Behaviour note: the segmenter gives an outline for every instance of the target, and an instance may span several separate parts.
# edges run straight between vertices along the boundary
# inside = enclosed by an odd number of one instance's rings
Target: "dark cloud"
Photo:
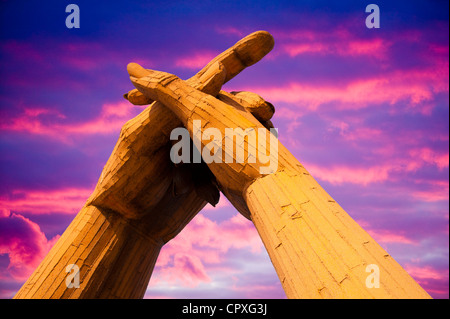
[[[7,211],[3,210],[0,220],[0,254],[4,259],[6,255],[9,259],[8,267],[2,269],[2,278],[8,278],[23,281],[27,278],[43,258],[54,243],[48,241],[44,233],[42,233],[38,225],[18,214],[11,214]],[[1,264],[5,267],[5,261]],[[55,237],[54,240],[59,237]]]

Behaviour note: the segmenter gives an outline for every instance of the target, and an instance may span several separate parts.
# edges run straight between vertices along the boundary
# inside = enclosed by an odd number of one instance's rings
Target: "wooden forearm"
[[[243,197],[249,213],[249,218],[254,221],[272,260],[289,298],[429,298],[428,294],[408,275],[406,271],[359,226],[348,215],[320,186],[286,148],[278,142],[278,171],[274,174],[261,174],[259,163],[212,163],[208,164],[222,188],[229,192],[225,194],[234,204],[239,196]],[[160,72],[155,72],[139,79],[131,78],[136,87],[146,94],[160,100],[176,114],[194,138],[193,120],[202,120],[202,130],[209,127],[216,128],[224,136],[226,128],[258,128],[262,125],[253,120],[239,104],[231,105],[195,90],[173,75]],[[368,265],[375,265],[380,271],[380,288],[370,288],[366,286],[366,281],[370,274],[365,271]],[[235,148],[249,149],[256,146],[244,141]],[[202,141],[202,149],[210,141]],[[231,199],[228,193],[235,195]]]
[[[161,247],[176,234],[207,204],[193,192],[174,200],[168,195],[164,197],[161,204],[156,207],[163,217],[158,219],[130,220],[115,212],[85,205],[35,271],[29,278],[15,296],[14,299],[83,298],[143,298]],[[78,266],[80,271],[80,288],[67,288],[66,281],[69,274],[65,268],[72,264]],[[160,233],[160,224],[164,224],[173,230],[169,233]]]
[[[19,291],[14,298],[18,299],[79,298],[95,298],[104,297],[117,298],[126,297],[137,298],[141,297],[145,291],[146,284],[138,284],[139,281],[147,281],[163,243],[156,241],[134,231],[126,221],[117,213],[102,211],[93,206],[84,206],[80,212],[45,258]],[[80,272],[80,288],[68,288],[66,284],[67,273],[66,267],[72,264],[78,265]],[[135,268],[131,273],[131,278],[121,278],[119,273],[115,273],[122,265],[122,269]],[[104,285],[113,285],[111,290],[102,289]],[[119,284],[113,277],[121,279]]]
[[[431,298],[388,253],[374,241],[323,189],[303,168],[302,172],[295,173],[282,171],[259,179],[249,186],[245,194],[246,201],[251,212],[251,217],[267,250],[288,298]],[[379,266],[379,288],[366,286],[366,280],[371,273],[366,271],[366,267],[372,264]]]

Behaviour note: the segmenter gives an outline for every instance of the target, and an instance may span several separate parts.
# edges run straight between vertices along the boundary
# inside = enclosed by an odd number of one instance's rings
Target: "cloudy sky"
[[[124,101],[122,94],[133,88],[126,72],[127,62],[137,62],[146,67],[173,73],[184,79],[193,75],[213,57],[253,31],[267,30],[275,37],[275,48],[262,61],[246,70],[226,85],[224,89],[254,91],[275,105],[276,113],[273,119],[281,140],[338,203],[365,229],[435,298],[449,297],[449,9],[447,1],[377,1],[381,15],[381,28],[369,30],[365,25],[367,1],[172,1],[168,2],[148,1],[0,1],[0,7],[0,298],[9,298],[13,296],[63,232],[93,190],[100,173],[116,142],[122,125],[143,109]],[[173,240],[163,248],[146,293],[146,298],[286,298],[272,265],[253,225],[245,219],[222,197],[217,208],[207,207]],[[78,3],[81,13],[80,29],[67,29],[65,7],[70,3]]]

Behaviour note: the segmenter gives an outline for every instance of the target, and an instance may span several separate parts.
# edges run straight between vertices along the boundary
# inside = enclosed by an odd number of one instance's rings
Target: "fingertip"
[[[127,70],[130,76],[132,76],[138,78],[149,75],[150,73],[149,71],[145,69],[137,63],[132,62],[127,65]]]
[[[131,103],[134,105],[147,105],[153,103],[154,101],[145,96],[143,93],[136,89],[134,89],[128,92],[123,95],[125,99],[126,99]]]
[[[259,61],[273,49],[275,43],[273,36],[269,32],[265,31],[256,31],[237,42],[234,48],[236,53],[244,64],[247,67],[252,65]]]

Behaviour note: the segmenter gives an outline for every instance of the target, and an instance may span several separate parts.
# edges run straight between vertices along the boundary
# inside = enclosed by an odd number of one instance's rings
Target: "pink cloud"
[[[352,57],[357,56],[361,56],[372,57],[378,59],[386,59],[388,51],[393,42],[380,38],[363,39],[344,28],[337,28],[337,29],[325,31],[309,30],[300,30],[278,31],[273,33],[279,45],[273,55],[287,54],[291,57],[295,57],[299,55],[307,54],[332,55]]]
[[[299,109],[306,108],[314,112],[318,107],[328,103],[333,103],[335,108],[340,110],[365,108],[374,104],[385,104],[394,105],[399,102],[404,102],[400,106],[415,112],[429,114],[433,107],[431,103],[435,94],[448,92],[448,72],[446,77],[440,77],[433,68],[428,70],[396,71],[389,74],[378,75],[371,78],[361,79],[355,79],[344,85],[340,83],[333,85],[314,85],[298,82],[292,82],[284,86],[260,87],[253,87],[245,89],[257,93],[272,102],[296,104]],[[283,110],[278,110],[277,115],[283,117]]]
[[[449,47],[448,45],[434,44],[430,44],[429,47],[430,50],[436,54],[443,55],[447,55],[448,57],[449,51]]]
[[[335,120],[330,123],[330,127],[328,128],[328,132],[333,133],[337,132],[344,140],[349,141],[353,141],[370,140],[368,141],[378,140],[385,137],[382,130],[368,127],[364,127],[359,123],[350,123],[343,121],[339,121]]]
[[[252,223],[238,214],[229,219],[218,223],[213,221],[201,214],[199,214],[193,219],[179,235],[165,246],[158,261],[159,265],[164,265],[169,262],[170,257],[180,252],[194,251],[202,261],[210,263],[217,263],[221,261],[220,254],[226,252],[231,248],[248,248],[254,252],[258,252],[262,249],[262,244],[258,234]]]
[[[418,243],[409,238],[402,234],[397,231],[383,230],[374,230],[369,228],[365,228],[365,229],[377,242],[381,244],[392,243],[397,243],[413,245],[417,245]]]
[[[59,112],[55,110],[48,109],[41,107],[37,107],[35,108],[26,108],[24,111],[24,115],[30,117],[37,117],[41,115],[54,115],[59,118],[66,118],[64,115]]]
[[[125,101],[112,104],[104,104],[100,113],[98,117],[94,119],[84,123],[67,125],[64,127],[67,134],[107,134],[119,131],[123,124],[127,121],[132,118],[132,109],[129,102]]]
[[[7,254],[9,258],[9,266],[1,273],[6,273],[16,280],[23,280],[27,279],[44,257],[59,237],[59,235],[49,240],[48,240],[37,224],[18,214],[10,214],[7,216],[3,213],[0,219],[0,254]]]
[[[196,287],[199,283],[204,282],[210,282],[211,280],[207,274],[204,266],[201,260],[197,256],[184,254],[180,252],[174,255],[173,260],[173,266],[167,266],[160,269],[157,280],[152,280],[152,284],[154,284],[163,281],[170,284],[180,284],[186,287]]]
[[[130,106],[130,102],[125,101],[114,103],[104,104],[98,116],[85,122],[77,123],[64,123],[66,116],[59,112],[43,108],[26,108],[22,114],[15,118],[5,120],[0,123],[0,130],[22,132],[39,135],[44,135],[68,143],[75,137],[81,135],[104,134],[109,134],[118,132],[125,123],[134,116],[135,108]]]
[[[382,39],[360,40],[350,40],[336,39],[332,42],[315,39],[316,40],[308,43],[300,42],[292,42],[282,45],[281,50],[286,53],[291,57],[295,57],[299,55],[306,54],[334,55],[345,56],[369,56],[381,59],[386,58],[386,51],[391,44]]]
[[[380,58],[386,58],[386,52],[392,43],[381,38],[374,38],[376,39],[364,40],[353,40],[343,46],[339,46],[338,54],[343,55],[351,55],[349,56],[365,55],[372,56]]]
[[[178,282],[182,285],[191,287],[197,285],[201,282],[207,282],[211,276],[210,269],[211,265],[215,265],[216,270],[218,265],[224,261],[225,255],[231,248],[242,249],[249,249],[254,253],[259,253],[262,248],[262,243],[257,232],[252,223],[240,215],[236,215],[231,218],[218,223],[209,219],[202,214],[198,214],[179,235],[163,247],[155,267],[155,277],[150,284],[155,286],[164,283]],[[188,256],[186,252],[190,252]]]
[[[448,202],[449,198],[449,182],[447,181],[431,181],[431,185],[430,189],[424,190],[413,190],[412,192],[412,196],[421,200],[428,202],[447,200]],[[448,216],[447,214],[447,218],[448,220]]]
[[[314,177],[334,184],[351,183],[365,185],[372,183],[382,182],[393,178],[392,174],[413,173],[426,166],[433,166],[440,170],[448,167],[449,153],[440,153],[427,148],[413,149],[409,151],[409,155],[396,156],[395,150],[389,145],[382,148],[373,150],[374,154],[380,158],[385,158],[376,165],[367,164],[365,167],[363,162],[359,167],[352,164],[338,164],[325,166],[304,162],[305,167]],[[448,198],[448,194],[444,193],[448,190],[448,182],[431,181],[435,186],[431,190],[425,191],[419,190],[415,191],[416,195],[423,198],[428,198],[428,200]],[[375,132],[362,130],[368,136],[356,136],[357,130],[346,139],[360,139],[369,138],[371,134],[377,135],[382,134],[375,129]],[[419,184],[427,181],[417,180]]]
[[[408,43],[418,43],[427,36],[424,32],[417,31],[405,32],[393,35],[393,39],[388,40],[380,38],[363,39],[346,29],[339,28],[328,31],[294,30],[273,32],[277,42],[275,50],[269,54],[269,58],[276,59],[285,54],[294,57],[303,54],[348,56],[346,57],[362,56],[373,57],[384,61],[380,66],[381,74],[376,74],[362,78],[354,78],[348,81],[335,81],[335,84],[312,84],[295,80],[282,86],[256,87],[245,88],[251,91],[256,92],[272,102],[297,103],[299,109],[315,110],[320,106],[327,103],[333,103],[336,109],[355,109],[364,108],[370,105],[383,103],[393,105],[399,102],[403,102],[400,106],[406,105],[408,110],[429,115],[434,106],[433,101],[434,96],[439,93],[448,93],[449,80],[448,65],[448,45],[430,44],[430,49],[424,52],[423,61],[428,61],[430,65],[421,67],[414,67],[402,70],[397,67],[389,67],[391,50],[391,46],[396,40]],[[277,110],[278,115],[283,116],[283,110]],[[373,61],[368,63],[373,66]]]
[[[212,205],[208,204],[204,207],[202,211],[210,211],[224,208],[229,207],[231,207],[231,204],[226,198],[223,194],[221,194],[218,202],[214,208]]]
[[[424,167],[429,166],[435,167],[440,171],[441,171],[449,166],[449,154],[448,150],[435,150],[427,146],[416,146],[416,140],[408,136],[397,136],[395,137],[383,136],[381,131],[379,134],[379,141],[384,141],[384,146],[374,149],[373,150],[374,154],[380,158],[389,159],[389,163],[383,164],[392,167],[388,170],[393,171],[415,172]],[[392,140],[394,139],[398,139],[393,144]],[[398,145],[403,145],[400,149]]]
[[[301,54],[308,53],[323,53],[330,50],[329,49],[329,48],[323,44],[319,43],[303,43],[295,44],[289,43],[291,44],[285,44],[282,49],[292,57],[294,57]]]
[[[360,167],[341,165],[337,165],[329,167],[324,167],[309,163],[305,163],[305,168],[316,178],[329,182],[333,184],[350,183],[366,185],[372,183],[381,182],[387,180],[389,176],[389,172],[392,168],[387,165],[383,166],[383,165],[368,167]]]
[[[186,232],[185,236],[181,236],[193,245],[201,247],[211,248],[220,252],[225,252],[232,248],[249,248],[254,252],[259,252],[262,244],[260,239],[253,224],[239,214],[237,214],[230,219],[219,223],[214,222],[202,215],[198,215],[187,227],[189,233]],[[220,237],[216,235],[220,233]]]
[[[410,264],[406,264],[404,268],[405,268],[410,275],[417,279],[434,279],[441,280],[445,278],[445,276],[442,272],[435,269],[430,266],[423,266],[425,267],[415,266]]]
[[[65,189],[53,190],[48,191],[32,190],[14,190],[8,195],[4,195],[0,197],[0,208],[17,212],[25,212],[35,214],[48,214],[54,212],[73,214],[77,213],[82,207],[93,190],[94,189],[76,188],[69,188]]]
[[[449,152],[443,153],[439,153],[427,147],[422,147],[420,148],[416,148],[409,151],[411,157],[416,159],[416,161],[428,164],[437,166],[441,170],[449,166]]]
[[[197,70],[202,68],[210,62],[210,61],[218,54],[210,51],[203,51],[201,52],[197,52],[192,55],[178,58],[175,61],[175,65],[178,67]]]
[[[245,35],[242,31],[234,27],[230,26],[226,27],[227,26],[219,26],[221,27],[216,27],[215,29],[218,34],[231,35],[235,36],[242,37]]]
[[[448,299],[449,294],[448,287],[449,273],[448,269],[444,270],[440,270],[436,269],[429,265],[423,266],[419,266],[408,264],[407,263],[404,267],[407,272],[431,295],[435,298],[439,298]]]

